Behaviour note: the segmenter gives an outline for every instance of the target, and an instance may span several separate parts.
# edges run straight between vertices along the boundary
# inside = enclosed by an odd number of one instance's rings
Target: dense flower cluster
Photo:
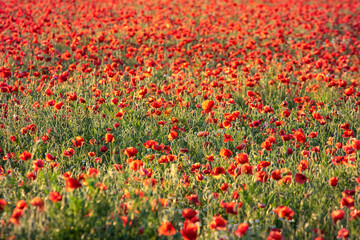
[[[359,120],[360,90],[360,1],[252,0],[248,1],[224,0],[84,1],[80,0],[60,1],[12,1],[0,1],[0,210],[0,239],[162,239],[166,238],[191,240],[200,239],[360,239],[360,196],[359,154],[360,150]]]

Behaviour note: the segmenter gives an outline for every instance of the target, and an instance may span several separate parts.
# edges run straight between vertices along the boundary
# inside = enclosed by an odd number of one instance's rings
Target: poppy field
[[[360,2],[349,0],[314,1],[296,0],[191,0],[65,1],[43,0],[36,1],[0,0],[0,145],[0,239],[265,239],[269,240],[286,239],[360,239],[360,121]]]

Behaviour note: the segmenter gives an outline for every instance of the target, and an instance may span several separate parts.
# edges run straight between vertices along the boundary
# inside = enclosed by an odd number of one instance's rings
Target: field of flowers
[[[360,133],[360,1],[346,0],[317,1],[297,0],[190,0],[66,1],[44,0],[34,1],[0,0],[0,239],[269,239],[360,239]]]

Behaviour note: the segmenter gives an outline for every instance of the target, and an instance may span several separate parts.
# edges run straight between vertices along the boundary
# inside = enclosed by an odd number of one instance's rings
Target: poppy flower
[[[191,194],[190,196],[185,196],[187,200],[188,198],[189,203],[196,204],[196,205],[200,205],[199,196],[195,194]]]
[[[350,216],[351,216],[349,220],[350,221],[357,219],[359,219],[360,217],[360,210],[355,209],[350,212]]]
[[[143,162],[140,160],[134,160],[130,162],[129,165],[130,169],[135,170],[133,171],[137,171],[141,168],[139,167],[143,167]]]
[[[0,211],[4,211],[5,207],[6,207],[7,203],[4,199],[0,199]]]
[[[337,186],[338,180],[336,177],[333,177],[329,179],[329,184],[333,187]]]
[[[227,222],[225,219],[224,220],[220,214],[219,216],[217,216],[213,217],[213,218],[209,226],[211,228],[209,229],[214,229],[219,231],[220,230],[226,230],[226,226]]]
[[[316,138],[318,134],[317,132],[312,132],[307,136],[310,138]]]
[[[66,190],[67,192],[71,192],[76,189],[82,187],[82,186],[77,179],[75,179],[70,177],[66,179]]]
[[[124,154],[131,158],[132,157],[134,157],[138,152],[139,151],[135,148],[133,147],[129,147],[125,150]]]
[[[224,158],[226,159],[232,156],[233,152],[228,149],[221,149],[219,155]]]
[[[174,131],[171,131],[168,136],[169,141],[175,141],[173,140],[177,139],[178,135],[178,133]]]
[[[97,187],[101,190],[105,191],[107,188],[108,187],[104,184],[100,182],[99,182],[95,184],[95,187]]]
[[[198,232],[198,226],[190,221],[185,221],[185,222],[181,231],[180,232],[184,239],[185,240],[196,240],[198,235],[197,230]]]
[[[96,176],[99,174],[99,170],[95,168],[89,168],[88,170],[88,174],[87,175],[92,178],[98,177]]]
[[[105,146],[101,146],[100,148],[100,152],[106,152],[110,149],[109,148]]]
[[[16,204],[16,208],[23,210],[27,208],[27,205],[25,201],[23,200],[19,200]]]
[[[240,223],[235,231],[235,235],[240,238],[241,237],[244,235],[245,235],[249,228],[249,224],[247,223],[241,223],[241,225]]]
[[[234,202],[228,202],[228,203],[221,201],[220,203],[220,207],[224,208],[226,213],[231,213],[229,214],[237,215],[238,212],[237,211],[236,207],[239,206],[238,203]]]
[[[172,224],[173,223],[167,222],[163,222],[159,228],[158,229],[158,235],[161,236],[169,236],[174,235],[176,234],[176,230]]]
[[[227,174],[228,172],[234,179],[241,174],[241,169],[236,167],[238,166],[234,165],[236,164],[231,163],[228,168],[227,170]]]
[[[275,180],[280,180],[282,178],[281,173],[281,171],[277,169],[275,170],[271,173],[271,178]]]
[[[236,155],[235,158],[234,158],[237,163],[238,164],[242,164],[249,163],[249,157],[247,153],[240,153]]]
[[[105,142],[107,143],[116,141],[115,140],[115,139],[113,135],[109,133],[108,132],[105,136]]]
[[[270,232],[266,240],[282,240],[283,238],[282,233],[281,235],[281,230],[279,229],[274,229],[270,230]]]
[[[344,218],[345,214],[344,210],[333,210],[331,214],[331,216],[333,219],[335,223],[336,224],[338,220],[340,220]]]
[[[69,148],[65,150],[63,154],[65,156],[69,157],[73,156],[75,152],[74,149],[70,148]]]
[[[268,175],[265,171],[260,171],[256,172],[256,180],[260,182],[264,182],[263,183],[267,182],[269,176]]]
[[[197,215],[197,211],[194,210],[190,208],[186,208],[188,209],[184,209],[182,212],[182,215],[185,219],[190,220],[196,216]]]
[[[34,172],[38,171],[40,168],[40,170],[44,168],[44,161],[42,159],[38,159],[34,161],[33,162],[33,166]]]
[[[302,174],[298,173],[296,173],[295,176],[295,182],[301,185],[305,183],[307,180],[308,182],[308,178]]]
[[[31,202],[32,205],[39,208],[39,211],[43,211],[44,207],[44,202],[41,198],[37,197],[36,197],[32,199]]]
[[[307,168],[308,170],[309,162],[306,160],[301,160],[298,166],[297,165],[297,170],[299,170],[301,172],[306,170]]]
[[[251,164],[245,163],[247,164],[242,165],[241,170],[242,173],[246,174],[253,175],[253,166],[249,165]]]
[[[214,101],[211,100],[207,100],[203,102],[202,105],[202,109],[207,113],[211,111],[215,104]]]
[[[54,156],[48,153],[47,155],[46,153],[45,160],[49,162],[55,160],[56,160],[56,156]]]
[[[286,185],[290,185],[292,182],[292,177],[291,175],[287,175],[285,176],[281,179],[278,181],[279,186],[280,185],[284,185],[282,184]]]
[[[19,219],[23,216],[23,212],[25,212],[21,209],[17,208],[16,207],[13,211],[12,215],[10,219],[10,222],[14,224],[15,225],[19,225]]]
[[[298,129],[293,135],[293,137],[296,141],[300,143],[304,143],[306,142],[306,138],[304,134],[302,129]]]
[[[292,219],[295,214],[295,212],[290,208],[286,206],[282,206],[282,205],[278,207],[273,211],[278,214],[279,218],[285,218],[289,220],[293,220]]]
[[[215,177],[216,178],[220,178],[222,174],[225,174],[225,169],[221,167],[216,167],[211,171],[211,175]]]
[[[227,191],[227,190],[229,187],[230,186],[226,183],[222,183],[220,186],[220,188],[222,191],[223,192]]]
[[[21,160],[26,161],[30,159],[31,159],[32,156],[31,153],[27,152],[29,151],[24,151],[19,157]]]
[[[342,198],[340,202],[340,208],[343,208],[344,206],[350,209],[354,209],[354,200],[352,196],[346,196]]]
[[[52,191],[54,192],[50,192],[49,196],[49,200],[50,200],[54,203],[55,203],[62,200],[62,196],[56,191]]]
[[[225,143],[230,141],[231,143],[233,141],[232,136],[227,134],[224,134],[224,138],[223,142]]]
[[[150,187],[154,189],[156,184],[157,184],[157,180],[153,178],[148,178],[143,181],[143,182],[146,187],[150,188]]]
[[[79,148],[79,147],[83,146],[85,142],[84,138],[83,138],[79,136],[75,137],[75,139],[72,139],[71,142],[73,143],[73,147]]]
[[[337,239],[347,239],[349,236],[349,231],[345,228],[343,228],[339,230],[338,233]]]

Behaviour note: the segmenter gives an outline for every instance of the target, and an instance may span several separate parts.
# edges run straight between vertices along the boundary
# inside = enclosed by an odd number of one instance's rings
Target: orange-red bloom
[[[26,161],[30,159],[31,159],[32,156],[31,153],[27,152],[29,151],[25,151],[20,155],[20,159],[24,161]]]
[[[282,206],[282,205],[280,206],[273,211],[278,214],[279,218],[287,218],[285,219],[291,220],[295,214],[295,212],[290,208],[286,206]]]
[[[196,240],[198,233],[197,234],[198,229],[197,225],[193,223],[190,221],[186,221],[184,224],[182,229],[181,232],[180,232],[184,239],[185,240]]]
[[[73,191],[75,189],[82,187],[82,186],[77,179],[71,178],[70,177],[66,179],[66,191],[69,192]]]
[[[240,223],[235,231],[235,235],[240,238],[241,237],[244,235],[245,235],[249,228],[249,224],[247,223],[241,223],[241,225]]]
[[[125,153],[124,151],[125,155],[127,155],[129,157],[134,157],[138,152],[138,150],[136,148],[132,147],[128,147],[127,149],[126,147]]]
[[[105,136],[105,142],[107,143],[116,141],[115,140],[115,139],[113,135],[109,133],[108,132]]]
[[[211,229],[220,230],[226,230],[226,226],[227,222],[226,220],[222,218],[222,216],[218,215],[220,216],[215,216],[211,222],[209,226]]]
[[[176,230],[172,224],[173,223],[167,222],[163,222],[159,228],[158,229],[158,235],[160,236],[164,235],[162,236],[169,236],[174,235],[176,234]]]
[[[344,218],[345,214],[344,210],[333,210],[331,214],[331,216],[333,219],[335,223],[340,220]]]
[[[50,192],[49,196],[49,200],[50,200],[54,203],[55,203],[62,200],[62,195],[60,195],[60,193],[56,191],[52,191],[54,192]]]
[[[37,197],[36,197],[32,199],[31,202],[32,205],[39,208],[39,211],[43,211],[44,207],[44,202],[41,198]]]

